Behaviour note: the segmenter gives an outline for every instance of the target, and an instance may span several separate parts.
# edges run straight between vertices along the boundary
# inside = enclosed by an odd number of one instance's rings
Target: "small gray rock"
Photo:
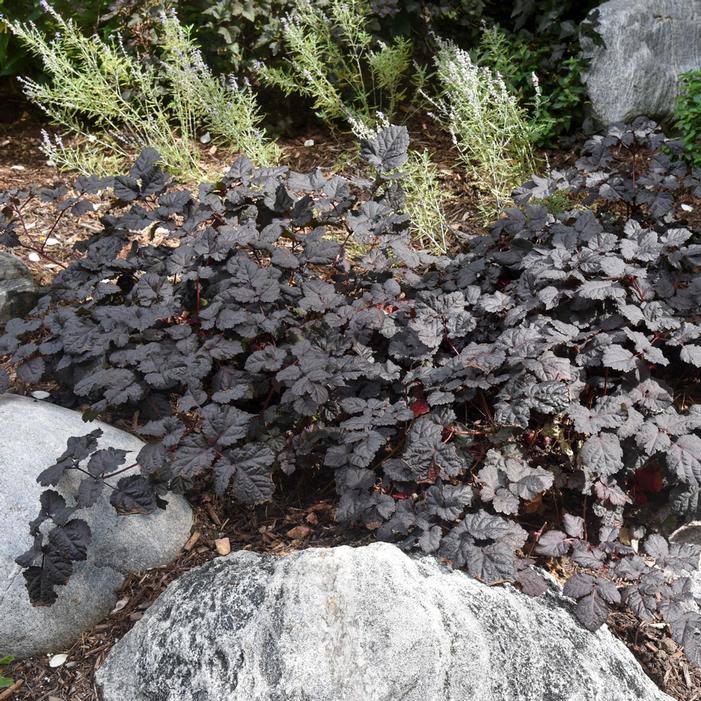
[[[582,37],[583,54],[591,63],[584,75],[595,119],[604,125],[622,121],[632,121],[635,117],[643,115],[666,123],[673,117],[678,88],[678,74],[701,67],[701,2],[697,0],[611,0],[599,6],[599,21],[597,30],[606,47],[597,46],[588,38]]]
[[[0,252],[0,324],[12,318],[23,316],[35,306],[39,295],[39,290],[34,281],[31,274],[22,261],[13,255],[5,252]]]
[[[670,542],[674,542],[680,544],[689,544],[701,547],[701,521],[692,521],[679,528],[673,533],[669,537]],[[697,569],[689,573],[692,579],[692,595],[701,603],[701,569]],[[699,563],[701,566],[701,558]]]
[[[533,600],[510,587],[488,587],[457,571],[448,570],[432,558],[411,558],[391,544],[379,543],[357,548],[310,549],[280,558],[243,551],[215,560],[189,572],[170,585],[132,630],[114,646],[95,676],[106,701],[399,701],[670,701],[645,674],[631,653],[605,627],[594,634],[580,627],[573,618],[571,603],[555,591]]]
[[[143,443],[134,436],[99,422],[84,423],[79,413],[40,401],[8,394],[0,396],[0,529],[3,534],[0,547],[0,656],[8,654],[20,657],[64,649],[77,639],[82,632],[108,615],[117,601],[116,591],[127,574],[170,563],[187,539],[192,526],[192,512],[185,500],[177,495],[168,495],[168,508],[163,512],[148,516],[118,516],[109,503],[109,490],[94,507],[77,513],[76,517],[84,518],[92,528],[92,540],[87,561],[75,564],[74,574],[66,586],[58,587],[58,601],[50,608],[37,608],[30,604],[21,571],[13,560],[32,545],[28,524],[40,512],[39,496],[43,489],[35,480],[39,472],[54,463],[65,449],[67,437],[86,434],[98,427],[104,431],[98,447],[114,447],[130,451],[127,460],[135,458]],[[66,497],[74,495],[79,479],[72,471],[59,483],[58,490]]]

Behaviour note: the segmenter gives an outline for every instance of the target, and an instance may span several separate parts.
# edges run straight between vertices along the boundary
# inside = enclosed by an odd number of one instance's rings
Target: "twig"
[[[0,693],[0,701],[4,701],[9,698],[24,685],[24,680],[21,679],[16,681],[13,685]]]

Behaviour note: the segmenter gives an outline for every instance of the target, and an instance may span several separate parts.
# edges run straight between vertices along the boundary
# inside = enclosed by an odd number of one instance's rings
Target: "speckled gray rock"
[[[59,599],[51,608],[35,608],[30,605],[21,571],[13,560],[32,544],[27,524],[38,515],[40,494],[43,488],[34,481],[39,472],[53,463],[65,449],[67,438],[73,435],[84,435],[99,426],[104,432],[98,447],[110,446],[130,451],[133,458],[144,443],[129,434],[101,423],[84,423],[80,414],[48,403],[12,395],[2,395],[0,399],[0,531],[4,535],[0,541],[0,655],[11,654],[19,657],[65,649],[85,630],[109,614],[117,599],[115,590],[123,583],[125,573],[144,570],[170,562],[187,539],[192,525],[192,511],[182,497],[169,495],[167,511],[151,516],[118,516],[109,504],[107,495],[91,509],[79,513],[91,526],[93,534],[88,560],[75,565],[75,572],[67,585],[58,589]],[[59,490],[66,496],[74,494],[77,481],[74,473],[70,473],[59,483]]]
[[[21,317],[34,307],[38,298],[39,290],[34,282],[31,274],[24,264],[17,257],[5,252],[0,252],[0,324],[14,317]]]
[[[644,115],[659,121],[668,121],[673,115],[677,92],[677,76],[681,73],[701,66],[701,0],[611,0],[599,6],[599,22],[597,31],[604,40],[605,47],[596,46],[590,39],[582,38],[582,49],[591,62],[585,77],[595,119],[605,125],[620,121],[630,121],[637,116]]]
[[[95,676],[107,701],[380,701],[670,701],[644,673],[630,652],[605,628],[593,634],[578,626],[560,593],[547,593],[543,599],[531,599],[511,588],[487,587],[460,572],[445,569],[433,558],[412,559],[392,545],[379,543],[357,548],[311,549],[280,558],[241,551],[192,570],[170,585],[132,630],[116,644]]]

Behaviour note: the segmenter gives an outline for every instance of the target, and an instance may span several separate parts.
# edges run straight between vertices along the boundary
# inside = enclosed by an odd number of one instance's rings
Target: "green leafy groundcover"
[[[35,546],[19,558],[33,603],[50,605],[89,545],[90,529],[75,513],[94,504],[110,476],[111,501],[120,513],[154,512],[168,489],[182,490],[202,479],[244,504],[262,503],[273,495],[275,472],[330,470],[335,476],[340,522],[363,524],[384,539],[441,556],[486,582],[516,581],[531,594],[545,590],[530,557],[568,556],[579,566],[564,591],[577,600],[577,618],[592,631],[605,622],[611,606],[626,605],[643,619],[662,618],[693,661],[701,662],[701,617],[688,574],[698,565],[698,548],[666,542],[652,518],[654,505],[670,506],[682,521],[700,516],[701,432],[698,368],[701,364],[701,237],[675,220],[673,195],[680,190],[701,191],[699,173],[661,152],[680,148],[642,120],[589,140],[574,169],[528,183],[492,230],[455,259],[436,258],[411,250],[401,188],[408,138],[404,128],[387,127],[362,144],[371,177],[351,179],[279,168],[259,170],[241,158],[218,183],[201,186],[197,194],[170,188],[154,152],[144,151],[129,175],[109,181],[79,179],[78,194],[112,186],[117,202],[99,234],[85,244],[83,258],[58,275],[51,290],[27,319],[10,321],[0,342],[22,384],[54,380],[93,416],[139,417],[137,433],[149,442],[136,458],[141,473],[119,476],[127,457],[121,450],[96,450],[97,432],[70,440],[65,454],[38,477],[42,486],[55,486],[65,470],[82,469],[84,478],[73,505],[50,488],[43,493],[41,514],[31,525]],[[3,243],[18,243],[20,234],[12,213],[26,193],[5,193]],[[548,198],[559,189],[567,193],[574,208],[556,216],[528,200]],[[641,514],[650,521],[639,548],[620,541],[620,528],[639,529]],[[44,191],[68,208],[79,204],[72,194]],[[135,230],[161,237],[144,244]]]

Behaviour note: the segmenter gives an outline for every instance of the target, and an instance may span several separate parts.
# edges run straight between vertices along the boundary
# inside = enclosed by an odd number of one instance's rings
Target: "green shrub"
[[[433,162],[427,150],[419,151],[409,151],[407,163],[403,166],[403,188],[405,195],[405,210],[411,221],[410,226],[413,244],[423,250],[439,255],[447,252],[448,246],[449,229],[444,210],[444,206],[450,195],[439,179],[437,166]]]
[[[688,162],[697,167],[701,167],[701,69],[697,69],[680,75],[680,92],[677,100],[676,111],[676,125],[680,132],[686,158]]]
[[[160,51],[151,61],[129,54],[118,39],[103,40],[96,35],[85,36],[73,20],[64,21],[58,13],[51,11],[61,30],[51,39],[33,22],[6,21],[6,26],[40,60],[50,82],[23,79],[24,93],[68,134],[78,138],[75,146],[65,146],[61,137],[52,142],[45,136],[44,151],[58,166],[86,173],[111,172],[135,151],[147,146],[157,147],[169,172],[188,178],[202,174],[197,154],[192,143],[199,131],[207,131],[264,166],[276,162],[278,148],[267,141],[258,127],[260,120],[255,97],[250,88],[216,78],[205,64],[195,44],[174,13],[162,14],[159,37]]]
[[[366,0],[331,0],[329,10],[325,11],[305,0],[299,0],[284,26],[284,39],[289,55],[284,68],[259,64],[259,74],[264,82],[281,90],[287,95],[298,94],[310,99],[319,118],[332,127],[339,122],[350,123],[354,130],[374,129],[379,112],[391,121],[396,116],[399,106],[420,88],[425,78],[424,70],[413,68],[411,41],[398,36],[391,44],[376,41],[368,30],[370,7]]]
[[[370,20],[370,5],[364,0],[331,0],[328,13],[304,0],[300,0],[285,25],[285,40],[290,56],[285,67],[259,65],[259,73],[263,81],[282,90],[287,95],[298,94],[310,99],[319,118],[332,128],[343,122],[360,138],[371,138],[377,129],[383,127],[411,97],[416,98],[425,80],[425,71],[412,65],[412,42],[399,36],[390,45],[374,39],[368,28]],[[446,196],[441,190],[435,168],[426,152],[420,154],[412,152],[404,168],[405,178],[406,208],[412,219],[413,244],[440,254],[445,252],[447,225],[443,207]]]
[[[435,100],[438,119],[449,129],[461,158],[475,187],[487,196],[480,202],[480,210],[485,219],[492,217],[509,202],[512,190],[523,182],[537,167],[532,143],[536,135],[525,111],[507,88],[499,73],[474,63],[467,52],[448,42],[441,42],[436,58],[436,73],[442,94]]]
[[[521,104],[529,108],[531,122],[534,129],[534,144],[539,145],[552,145],[557,137],[571,131],[582,114],[582,105],[586,97],[586,88],[581,78],[583,60],[577,54],[561,59],[556,66],[547,65],[552,48],[546,44],[536,45],[526,37],[510,34],[496,25],[484,30],[478,46],[473,54],[474,61],[499,73],[511,93],[515,95]]]

